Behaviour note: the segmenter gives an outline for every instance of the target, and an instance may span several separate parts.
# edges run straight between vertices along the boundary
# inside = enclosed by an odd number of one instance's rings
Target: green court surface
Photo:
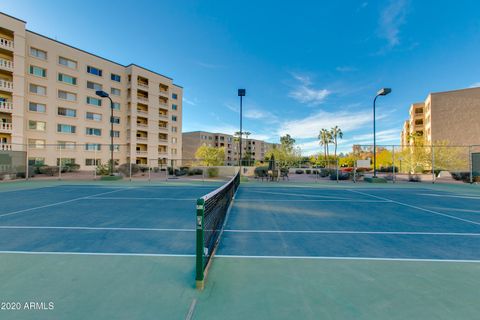
[[[0,310],[0,319],[334,319],[478,319],[480,308],[480,190],[476,185],[387,184],[383,185],[328,183],[307,184],[246,182],[240,185],[203,291],[195,290],[195,199],[215,189],[220,183],[143,183],[109,182],[95,183],[50,182],[46,183],[0,183],[0,302],[54,302],[54,310]]]

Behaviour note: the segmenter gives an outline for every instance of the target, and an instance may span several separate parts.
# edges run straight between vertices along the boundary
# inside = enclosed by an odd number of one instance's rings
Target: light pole
[[[102,98],[108,98],[110,101],[111,117],[110,115],[111,130],[110,134],[111,138],[110,149],[111,153],[110,166],[110,176],[113,176],[114,159],[113,154],[114,147],[113,140],[114,137],[113,132],[113,102],[108,93],[104,91],[100,90],[98,90],[97,92],[96,90],[96,95]]]
[[[377,94],[374,99],[373,104],[373,151],[374,165],[373,163],[374,171],[373,178],[376,178],[376,127],[376,121],[375,123],[376,115],[376,101],[379,96],[384,96],[389,94],[392,90],[389,88],[381,88],[377,93]]]
[[[239,165],[241,168],[242,164],[242,137],[243,133],[242,128],[242,122],[243,102],[243,98],[246,94],[246,89],[238,89],[238,95],[240,98],[240,136],[239,145],[240,149],[239,158]]]

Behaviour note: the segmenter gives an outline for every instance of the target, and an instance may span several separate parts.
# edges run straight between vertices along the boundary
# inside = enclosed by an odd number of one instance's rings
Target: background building
[[[171,165],[179,164],[178,159],[182,159],[182,87],[174,84],[170,78],[134,64],[126,66],[92,54],[25,29],[26,22],[0,13],[0,150],[28,151],[29,164],[57,165],[61,159],[62,163],[74,162],[83,167],[93,166],[99,163],[108,163],[110,156],[110,135],[114,136],[114,157],[118,163],[130,163],[157,165],[165,163]],[[108,99],[100,99],[95,94],[96,90],[107,91],[114,102],[114,130],[110,133],[110,103]]]
[[[220,133],[213,133],[202,131],[195,131],[183,133],[183,149],[182,154],[184,159],[183,162],[188,163],[195,160],[195,153],[200,146],[223,147],[225,148],[225,159],[226,165],[234,165],[238,164],[239,158],[239,141],[237,141],[233,135],[231,135]],[[265,155],[275,144],[265,142],[261,140],[242,138],[243,158],[245,159],[249,159],[253,161],[262,161],[265,159]]]
[[[440,141],[448,141],[449,145],[457,146],[480,145],[480,88],[470,88],[458,90],[433,93],[429,94],[424,102],[416,103],[412,104],[410,108],[410,117],[404,124],[401,136],[402,145],[406,145],[413,144],[413,140],[408,138],[414,134],[420,135],[424,136],[426,144],[434,144]]]

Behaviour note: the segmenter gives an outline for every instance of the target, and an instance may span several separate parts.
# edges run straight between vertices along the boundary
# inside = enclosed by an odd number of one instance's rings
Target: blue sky
[[[40,33],[124,64],[133,62],[174,78],[175,82],[184,87],[183,131],[204,130],[230,133],[238,130],[238,105],[237,88],[247,88],[244,106],[244,127],[255,137],[277,142],[280,135],[289,133],[296,139],[305,155],[320,151],[316,137],[320,129],[339,125],[345,133],[339,150],[349,150],[353,143],[371,144],[371,104],[376,91],[383,86],[393,88],[393,93],[378,100],[378,144],[396,144],[411,103],[424,100],[428,93],[480,85],[480,18],[480,2],[476,1],[282,1],[79,1],[0,1],[1,11],[27,21],[27,28]]]

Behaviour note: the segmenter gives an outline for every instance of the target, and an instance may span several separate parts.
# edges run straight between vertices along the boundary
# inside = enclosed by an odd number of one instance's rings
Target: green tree
[[[280,140],[282,146],[286,151],[291,152],[293,151],[294,145],[296,141],[288,134],[285,134],[287,135],[281,137]]]
[[[324,148],[324,160],[325,158],[326,162],[329,157],[329,145],[332,141],[332,138],[331,133],[329,130],[325,129],[321,129],[318,136],[319,142]]]
[[[204,146],[199,147],[195,153],[195,157],[198,161],[200,165],[205,166],[219,166],[224,164],[225,154],[225,149],[222,147],[219,148],[217,147]]]

